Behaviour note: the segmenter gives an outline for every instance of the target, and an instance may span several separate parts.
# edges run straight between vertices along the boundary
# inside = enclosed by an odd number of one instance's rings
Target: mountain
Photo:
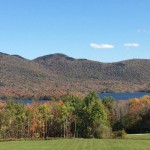
[[[51,96],[58,96],[66,93],[67,92],[80,93],[84,93],[92,90],[107,92],[111,91],[114,92],[150,90],[150,60],[138,59],[129,60],[112,63],[105,63],[83,59],[76,59],[63,54],[53,54],[40,57],[33,60],[27,60],[20,56],[16,55],[11,55],[0,53],[0,97],[2,98],[6,97],[31,98],[48,98]]]

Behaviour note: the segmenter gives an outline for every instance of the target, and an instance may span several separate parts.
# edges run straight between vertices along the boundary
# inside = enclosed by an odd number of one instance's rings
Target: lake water
[[[150,95],[150,92],[135,92],[131,93],[100,93],[99,95],[102,100],[103,98],[103,97],[107,96],[111,96],[116,100],[126,100],[132,98],[140,98],[144,96],[145,95]]]
[[[111,96],[116,100],[127,100],[131,98],[140,98],[144,96],[145,95],[150,95],[150,92],[135,92],[131,93],[100,93],[99,95],[102,100],[104,98],[102,97],[108,96],[106,97]],[[13,100],[16,102],[21,102],[22,103],[23,102],[25,104],[30,104],[34,102],[41,103],[43,103],[48,101],[50,100]]]
[[[24,100],[20,100],[16,99],[18,100],[12,100],[18,103],[30,104],[35,102],[38,103],[42,103],[50,101],[48,100],[27,100],[29,99]],[[7,101],[7,100],[3,100],[6,101]],[[8,100],[8,101],[9,101],[10,100]]]

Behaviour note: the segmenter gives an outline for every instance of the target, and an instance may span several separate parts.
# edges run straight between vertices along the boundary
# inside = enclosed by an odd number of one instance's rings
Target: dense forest
[[[104,97],[101,101],[98,96],[95,92],[91,92],[84,97],[81,97],[73,95],[68,94],[44,103],[34,103],[26,105],[22,103],[16,103],[11,100],[7,102],[1,101],[0,104],[0,139],[9,139],[32,138],[43,138],[45,139],[53,137],[61,137],[68,138],[72,137],[91,138],[121,138],[126,133],[145,133],[150,132],[150,96],[145,96],[139,99],[136,98],[125,101],[116,101],[111,97]]]
[[[150,77],[149,79],[150,71],[150,60],[146,60],[138,59],[129,60],[113,63],[105,63],[83,59],[77,59],[61,54],[57,54],[49,55],[37,58],[33,60],[29,60],[25,59],[20,56],[16,55],[11,55],[0,53],[0,98],[4,98],[2,99],[13,97],[11,98],[28,99],[48,99],[51,97],[57,97],[63,95],[67,93],[78,94],[87,94],[89,91],[94,90],[98,92],[109,92],[142,91],[150,91]]]

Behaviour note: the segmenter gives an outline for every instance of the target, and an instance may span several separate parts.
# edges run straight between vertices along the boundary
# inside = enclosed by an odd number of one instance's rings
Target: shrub
[[[107,127],[108,126],[102,126],[104,127],[100,127],[96,129],[95,128],[94,137],[97,138],[102,139],[106,139],[111,138],[112,134],[112,132],[111,128]]]
[[[115,131],[113,134],[113,138],[122,138],[122,139],[126,138],[127,135],[124,129],[123,130]]]

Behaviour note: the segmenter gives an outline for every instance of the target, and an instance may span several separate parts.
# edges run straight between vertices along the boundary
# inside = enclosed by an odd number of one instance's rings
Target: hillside
[[[63,54],[54,54],[41,57],[37,58],[33,60],[29,60],[25,59],[20,56],[16,55],[11,55],[0,53],[0,97],[4,97],[9,96],[21,98],[40,98],[52,96],[56,96],[64,94],[67,92],[83,93],[91,90],[95,90],[99,92],[104,91],[114,91],[112,92],[121,91],[129,91],[150,90],[150,60],[145,60],[139,59],[129,60],[113,63],[104,63],[83,59],[76,59],[67,56]]]

